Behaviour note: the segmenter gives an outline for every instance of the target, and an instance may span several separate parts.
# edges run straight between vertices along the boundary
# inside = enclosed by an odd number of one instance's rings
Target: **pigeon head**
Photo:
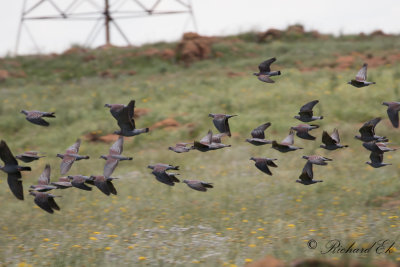
[[[213,118],[214,116],[215,115],[210,113],[208,116]]]
[[[253,75],[257,76],[261,75],[258,73],[253,73]]]
[[[64,155],[60,154],[57,154],[56,157],[58,157],[62,159],[64,158]]]
[[[382,105],[390,106],[389,105],[389,103],[387,102],[383,102]]]
[[[121,135],[122,131],[120,130],[116,131],[114,131],[114,134],[119,135]]]
[[[112,108],[111,107],[111,105],[109,104],[105,104],[104,107]]]
[[[22,110],[19,112],[26,115],[28,112],[26,110]]]
[[[302,158],[304,159],[308,159],[308,156],[304,156],[303,154]]]
[[[351,84],[351,81],[350,81],[348,82],[347,83],[347,84]]]
[[[255,161],[255,159],[256,158],[252,157],[248,160],[252,160]]]
[[[182,182],[187,184],[189,182],[186,180],[182,180],[184,181]]]
[[[102,155],[98,158],[101,158],[107,160],[108,159],[107,156],[103,155]]]

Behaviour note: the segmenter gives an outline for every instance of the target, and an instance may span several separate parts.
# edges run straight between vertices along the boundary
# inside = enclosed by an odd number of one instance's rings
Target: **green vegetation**
[[[376,127],[377,134],[389,137],[394,146],[400,144],[399,130],[392,127],[386,116],[386,107],[380,104],[384,101],[399,101],[400,68],[398,51],[400,37],[341,38],[280,40],[263,43],[254,42],[250,33],[237,37],[218,38],[211,47],[210,58],[187,66],[173,56],[166,59],[159,53],[151,56],[150,50],[175,49],[176,44],[157,44],[135,48],[77,51],[62,55],[17,57],[0,59],[0,68],[19,75],[0,82],[0,137],[6,141],[14,154],[29,150],[45,151],[47,157],[31,164],[33,171],[24,174],[25,201],[17,201],[8,189],[4,173],[0,174],[0,198],[2,215],[0,219],[0,265],[91,266],[145,265],[158,266],[199,266],[244,265],[246,259],[258,260],[268,254],[289,261],[302,257],[341,258],[342,254],[321,255],[320,249],[312,250],[307,247],[307,241],[312,238],[322,244],[332,238],[364,245],[382,239],[398,240],[400,232],[399,204],[396,193],[400,190],[400,153],[394,152],[385,154],[385,161],[394,165],[379,169],[368,166],[369,154],[354,137],[362,123],[379,115],[385,119]],[[174,118],[181,126],[154,129],[147,134],[125,139],[124,154],[135,157],[132,162],[121,162],[113,175],[122,178],[114,183],[118,191],[116,197],[107,197],[95,188],[91,193],[73,189],[55,191],[61,211],[52,216],[36,207],[27,192],[28,187],[36,182],[46,163],[52,166],[51,180],[58,180],[60,160],[54,156],[62,152],[78,138],[96,131],[102,135],[110,134],[118,128],[116,122],[104,107],[105,103],[127,103],[135,98],[137,108],[146,108],[150,111],[136,120],[137,127],[150,127],[163,119]],[[302,104],[319,98],[314,114],[324,116],[324,120],[317,122],[321,127],[311,133],[319,138],[314,142],[295,138],[295,144],[305,149],[283,155],[267,146],[255,147],[243,141],[253,128],[269,120],[273,125],[265,132],[269,139],[283,140],[290,127],[301,123],[293,118]],[[224,140],[231,148],[204,153],[193,151],[181,155],[166,149],[178,142],[198,140],[214,127],[208,113],[239,114],[230,121],[233,138]],[[193,191],[182,183],[171,188],[156,181],[146,165],[158,162],[180,165],[180,179],[198,179],[214,183],[215,188],[205,193]],[[111,144],[83,141],[80,154],[90,155],[91,160],[75,162],[69,174],[101,174],[105,162],[99,156],[107,152]],[[295,183],[305,163],[301,155],[319,154],[334,159],[328,166],[314,166],[314,176],[325,181],[309,187]],[[282,75],[274,78],[275,84],[260,83],[252,74],[261,61],[274,56],[278,58],[272,69],[282,70]],[[339,128],[343,144],[349,144],[349,148],[331,152],[319,148],[322,130],[332,131],[335,127]],[[45,128],[31,124],[19,113],[21,109],[55,111],[57,119],[48,119],[51,127]],[[370,63],[368,79],[378,84],[360,90],[345,83],[354,77],[364,61]],[[255,168],[250,156],[265,156],[279,158],[271,178]],[[400,260],[398,250],[390,254],[344,255],[364,262],[379,259]]]

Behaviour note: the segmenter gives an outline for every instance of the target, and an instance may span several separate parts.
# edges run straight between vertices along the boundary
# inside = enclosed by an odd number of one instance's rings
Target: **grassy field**
[[[394,248],[390,254],[320,254],[320,247],[314,250],[307,248],[307,240],[314,239],[321,245],[332,239],[339,239],[345,244],[356,242],[358,247],[365,246],[381,239],[398,240],[400,232],[398,193],[400,189],[400,156],[397,152],[385,154],[385,161],[394,165],[379,169],[368,166],[369,154],[354,137],[363,122],[378,116],[384,118],[376,128],[377,134],[388,136],[395,147],[400,145],[399,130],[392,127],[386,115],[386,107],[380,104],[384,101],[399,101],[400,63],[391,57],[399,54],[400,37],[385,37],[281,40],[264,43],[254,42],[248,35],[223,38],[213,43],[211,58],[186,66],[174,57],[169,59],[145,54],[150,49],[174,49],[176,44],[157,44],[137,48],[97,50],[59,55],[0,58],[0,69],[23,74],[0,83],[0,137],[6,141],[14,154],[29,150],[45,151],[47,157],[31,164],[32,172],[24,172],[25,201],[18,201],[10,192],[3,172],[0,181],[0,266],[44,266],[142,266],[240,266],[268,255],[288,261],[305,257],[336,259],[346,257],[367,262],[377,259],[400,261],[400,252]],[[105,103],[126,103],[135,98],[137,108],[148,108],[149,112],[135,121],[138,128],[149,127],[165,119],[175,119],[181,126],[154,129],[147,134],[125,139],[124,154],[135,157],[132,162],[122,162],[114,173],[118,196],[107,197],[96,188],[91,192],[74,189],[55,191],[61,211],[51,215],[39,209],[27,193],[29,185],[35,184],[46,163],[52,164],[52,180],[58,179],[60,159],[54,156],[61,153],[77,139],[95,131],[104,136],[118,129],[116,122],[105,107]],[[314,113],[325,117],[311,134],[317,136],[317,141],[307,141],[295,137],[295,144],[305,149],[282,155],[268,145],[256,147],[244,142],[252,129],[269,120],[273,125],[266,132],[267,138],[281,140],[286,136],[290,127],[301,123],[293,118],[303,104],[314,99],[320,99]],[[196,150],[180,155],[166,149],[178,142],[198,140],[214,127],[208,113],[239,114],[230,120],[232,138],[224,141],[233,147],[205,153]],[[205,193],[193,191],[183,184],[169,187],[156,181],[146,165],[158,162],[180,165],[180,179],[198,179],[214,183],[215,188]],[[90,160],[76,162],[68,174],[102,174],[104,162],[99,156],[108,152],[109,143],[83,141],[79,154],[91,156]],[[310,187],[295,183],[305,163],[302,155],[318,154],[335,159],[328,166],[314,166],[314,177],[325,181]],[[272,68],[283,71],[274,84],[261,83],[252,75],[261,61],[274,56],[279,59]],[[319,148],[323,130],[332,131],[335,127],[339,128],[343,144],[349,144],[349,148],[331,152]],[[47,128],[31,124],[19,113],[21,109],[55,111],[57,118],[48,120],[52,125]],[[364,61],[370,63],[369,79],[377,85],[359,89],[346,84],[354,76]],[[277,158],[278,168],[272,169],[273,176],[267,176],[255,168],[251,156],[265,156]],[[347,68],[340,67],[340,57],[353,58]],[[100,77],[104,71],[111,73],[114,78]],[[136,75],[127,75],[128,71],[135,71]]]

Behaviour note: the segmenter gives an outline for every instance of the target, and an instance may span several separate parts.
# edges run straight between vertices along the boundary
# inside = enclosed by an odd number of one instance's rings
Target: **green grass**
[[[369,69],[369,80],[376,81],[376,85],[359,89],[346,84],[356,73],[365,59],[356,57],[352,69],[332,69],[338,56],[358,52],[363,56],[383,57],[393,55],[400,43],[399,37],[357,39],[343,37],[339,39],[282,41],[258,44],[246,36],[221,39],[212,46],[212,54],[222,56],[194,63],[188,67],[174,59],[165,60],[158,56],[147,57],[140,53],[150,48],[173,49],[176,44],[159,44],[132,49],[113,49],[57,56],[35,56],[0,59],[0,68],[13,72],[24,71],[26,78],[12,78],[1,83],[0,134],[15,154],[28,150],[38,150],[46,153],[47,157],[31,164],[32,172],[24,173],[25,202],[16,200],[9,191],[4,173],[1,174],[0,197],[2,215],[0,219],[0,264],[13,266],[22,263],[55,266],[113,266],[122,265],[179,266],[218,266],[231,264],[244,265],[246,259],[258,260],[268,254],[287,261],[305,257],[342,258],[341,254],[320,255],[319,250],[308,250],[306,241],[312,238],[323,244],[331,239],[341,239],[344,243],[355,241],[360,245],[383,239],[397,240],[399,235],[398,206],[384,207],[366,204],[377,198],[399,191],[400,156],[397,152],[385,154],[385,161],[394,165],[376,170],[365,164],[370,155],[354,137],[362,123],[376,116],[384,118],[377,128],[377,134],[388,136],[394,146],[400,144],[398,129],[393,129],[386,115],[386,107],[381,105],[381,101],[399,101],[400,66],[397,62]],[[135,98],[137,108],[149,108],[150,112],[136,121],[137,127],[148,127],[161,120],[172,117],[183,126],[172,129],[156,129],[147,134],[126,139],[123,154],[134,157],[133,162],[121,162],[114,175],[121,178],[114,183],[118,191],[118,196],[107,197],[95,188],[91,193],[73,189],[55,192],[61,211],[51,216],[35,206],[26,189],[36,182],[46,163],[52,166],[52,181],[59,177],[59,159],[54,156],[61,153],[79,137],[96,130],[106,135],[118,129],[116,122],[104,107],[105,103],[127,103]],[[324,115],[324,120],[317,122],[321,127],[311,133],[319,138],[314,142],[295,138],[295,144],[305,149],[283,155],[267,146],[254,147],[244,141],[252,129],[267,121],[273,123],[266,133],[269,139],[283,140],[290,127],[300,123],[293,118],[302,104],[315,99],[320,99],[314,113]],[[180,154],[166,150],[177,142],[198,140],[214,127],[208,113],[239,114],[230,120],[233,138],[224,140],[231,148],[203,153],[196,151]],[[206,193],[195,192],[182,183],[171,188],[156,181],[146,165],[158,162],[180,165],[181,179],[199,179],[214,183],[215,188]],[[99,156],[107,152],[110,144],[83,141],[79,154],[90,155],[91,160],[75,162],[69,174],[101,174],[104,162]],[[327,166],[314,166],[315,177],[325,182],[306,187],[295,183],[305,163],[301,156],[315,153],[335,159]],[[275,55],[278,59],[273,68],[282,70],[282,76],[274,77],[275,84],[260,83],[252,74],[262,60]],[[335,126],[339,128],[343,144],[349,144],[349,148],[332,152],[319,149],[322,130],[332,131]],[[55,111],[57,119],[48,119],[52,126],[45,128],[31,124],[19,113],[21,109]],[[248,158],[252,156],[276,157],[278,166],[270,177],[257,170]],[[367,262],[377,259],[395,260],[400,257],[397,251],[387,255],[345,255],[349,257]],[[109,70],[118,76],[113,79],[99,77],[99,72]],[[125,75],[126,70],[136,70],[135,76]],[[93,54],[95,59],[87,62],[82,59]],[[239,74],[231,78],[229,72]],[[301,71],[311,67],[314,71]]]

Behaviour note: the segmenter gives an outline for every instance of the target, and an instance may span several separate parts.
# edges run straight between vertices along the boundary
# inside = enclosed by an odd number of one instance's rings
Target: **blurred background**
[[[183,3],[192,3],[193,13],[197,26],[193,22],[192,18],[188,13],[164,16],[149,16],[133,19],[124,18],[116,21],[133,45],[163,41],[177,41],[185,31],[196,31],[202,35],[227,35],[250,31],[263,31],[269,28],[283,29],[292,24],[303,24],[306,30],[317,30],[323,33],[331,33],[336,35],[363,32],[367,33],[380,29],[387,33],[399,33],[398,16],[400,9],[400,2],[395,0],[367,1],[357,0],[353,1],[339,0],[329,0],[325,1],[313,0],[300,1],[292,0],[287,0],[283,2],[260,0],[243,1],[237,0],[191,0]],[[60,52],[65,50],[73,44],[83,45],[96,22],[92,20],[70,20],[58,19],[56,20],[35,20],[27,21],[22,29],[21,40],[18,50],[20,54]],[[24,0],[0,1],[0,36],[2,36],[0,44],[0,56],[12,54],[15,50],[18,28]],[[76,1],[75,12],[91,12],[101,10],[104,5],[104,0],[68,1],[52,1],[26,0],[26,10],[38,3],[42,3],[28,15],[35,16],[46,16],[57,15],[56,5],[63,11]],[[123,12],[143,10],[138,1],[109,0],[110,10],[118,10]],[[162,0],[156,10],[182,10],[182,5],[179,1],[171,0]],[[114,45],[127,45],[124,39],[113,26],[111,32],[111,40]],[[89,44],[93,47],[101,46],[105,41],[104,32],[100,32]],[[147,7],[153,6],[157,1],[143,0],[141,3]],[[37,46],[32,42],[29,31],[36,42]]]

